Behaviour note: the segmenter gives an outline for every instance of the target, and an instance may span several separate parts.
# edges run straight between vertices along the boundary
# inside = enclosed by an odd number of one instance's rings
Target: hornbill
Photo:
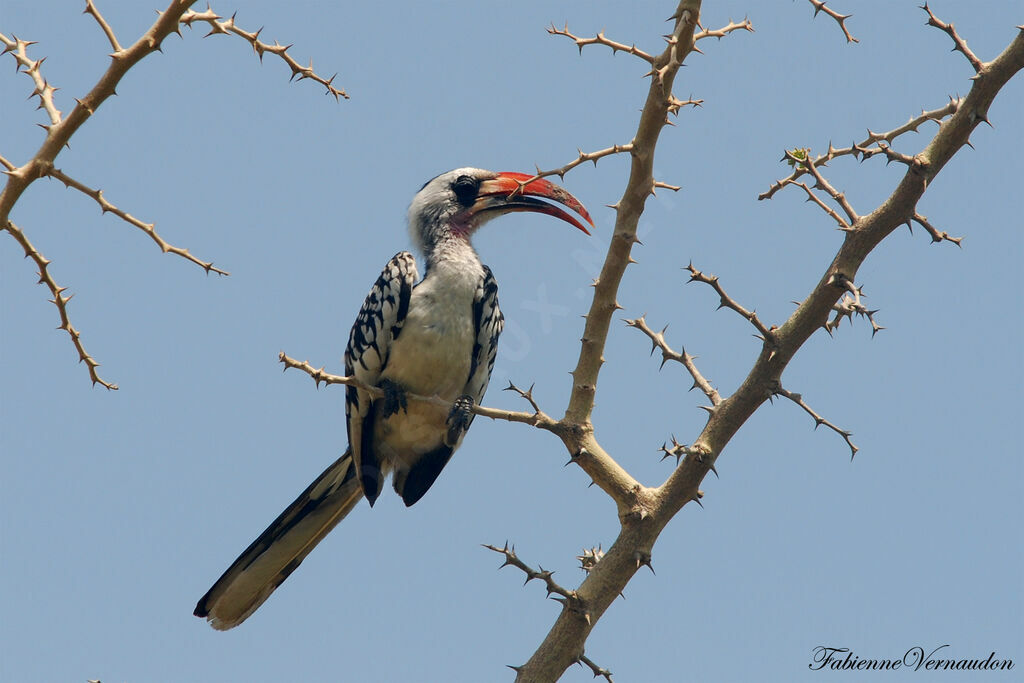
[[[234,628],[250,616],[364,495],[372,507],[382,490],[385,476],[392,473],[394,489],[410,507],[428,491],[461,442],[488,385],[503,324],[497,296],[497,284],[489,268],[482,264],[469,239],[486,221],[509,212],[528,211],[555,216],[590,234],[581,222],[557,206],[537,199],[547,198],[574,210],[593,227],[593,222],[583,205],[559,185],[524,174],[461,168],[440,175],[427,182],[413,198],[407,215],[413,243],[424,255],[427,267],[421,281],[412,253],[401,251],[388,262],[363,304],[352,329],[344,357],[346,374],[383,391],[385,397],[376,399],[352,386],[346,386],[347,451],[331,465],[238,557],[197,604],[194,613],[219,630]],[[436,396],[452,403],[450,411],[428,402],[407,400],[406,392],[424,396]]]

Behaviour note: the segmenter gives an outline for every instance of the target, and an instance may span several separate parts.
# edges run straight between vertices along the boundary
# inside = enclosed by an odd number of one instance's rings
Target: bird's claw
[[[399,412],[399,410],[407,412],[408,404],[408,400],[404,388],[398,384],[388,379],[384,379],[378,384],[379,388],[383,390],[385,395],[382,400],[381,411],[381,416],[386,419]]]
[[[446,441],[447,445],[454,446],[462,435],[467,431],[472,421],[473,416],[472,409],[475,404],[474,399],[468,395],[462,395],[455,400],[447,418],[448,429]]]

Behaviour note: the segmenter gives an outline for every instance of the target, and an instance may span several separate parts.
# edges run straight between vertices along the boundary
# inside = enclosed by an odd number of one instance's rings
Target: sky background
[[[261,66],[244,40],[186,30],[134,69],[56,161],[60,168],[232,276],[209,276],[56,181],[36,181],[11,213],[74,295],[69,314],[117,392],[92,387],[31,264],[9,236],[0,237],[0,680],[19,682],[508,680],[542,640],[560,607],[479,544],[512,542],[523,559],[573,587],[583,578],[574,555],[616,538],[616,510],[548,433],[480,419],[425,500],[408,510],[388,488],[373,510],[362,503],[247,623],[218,633],[191,615],[195,602],[245,546],[345,447],[343,392],[280,369],[279,350],[339,373],[350,324],[385,261],[410,245],[404,222],[407,203],[426,179],[458,165],[520,171],[561,166],[577,153],[630,142],[648,86],[645,62],[598,47],[583,51],[543,30],[552,22],[660,52],[674,3],[245,3],[236,22],[282,44],[348,90],[353,99],[337,103],[312,82],[288,83],[286,65],[268,55]],[[1008,681],[1024,666],[1021,422],[1022,400],[1021,191],[1024,85],[1020,75],[1004,89],[971,142],[942,172],[918,208],[941,229],[965,238],[961,249],[900,228],[871,255],[856,278],[886,329],[872,338],[867,320],[814,335],[784,373],[784,385],[853,435],[861,451],[852,463],[845,443],[786,400],[763,406],[729,445],[704,488],[704,509],[686,506],[653,549],[656,575],[641,571],[593,631],[586,652],[620,681],[802,681],[822,678],[808,669],[815,646],[849,647],[861,658],[896,658],[915,645],[958,658],[1013,657],[1017,671],[975,678]],[[718,305],[711,288],[686,282],[685,264],[718,274],[730,295],[778,325],[816,283],[842,240],[832,221],[792,188],[763,203],[756,196],[790,169],[779,161],[784,148],[847,145],[969,91],[971,67],[912,2],[838,2],[860,44],[847,45],[835,23],[803,2],[707,2],[702,21],[711,28],[748,15],[758,31],[703,42],[676,79],[676,95],[705,100],[664,131],[655,164],[657,179],[683,187],[649,200],[619,302],[698,356],[701,369],[724,394],[738,386],[759,351],[748,323]],[[546,217],[519,214],[490,224],[474,242],[496,276],[507,321],[487,406],[526,409],[503,385],[536,383],[535,397],[550,415],[564,411],[592,280],[600,268],[629,159],[612,158],[570,172],[563,184],[589,208],[598,226],[590,238]],[[601,444],[642,483],[657,486],[672,470],[656,450],[671,435],[692,442],[706,419],[680,365],[659,369],[646,338],[617,321],[610,334],[594,419]],[[109,44],[79,3],[4,0],[0,31],[30,40],[65,114],[107,68]],[[0,154],[21,165],[43,140],[30,82],[5,55],[0,73]],[[1010,42],[1023,18],[1020,3],[934,1],[934,12],[956,26],[982,60],[992,59]],[[905,170],[878,159],[834,161],[826,174],[863,215],[887,196]],[[106,2],[99,6],[125,45],[155,20],[149,4]],[[920,152],[936,128],[930,123],[894,144],[904,154]],[[591,672],[572,666],[563,681],[592,681]],[[213,9],[228,16],[239,7],[217,1]]]

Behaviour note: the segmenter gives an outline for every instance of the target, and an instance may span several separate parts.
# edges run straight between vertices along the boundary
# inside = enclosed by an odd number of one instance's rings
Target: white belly
[[[411,296],[409,310],[398,339],[392,342],[385,371],[380,376],[399,384],[408,392],[425,396],[436,396],[450,402],[464,393],[470,370],[473,350],[476,343],[472,305],[476,287],[444,288],[434,287],[428,279],[414,289]],[[405,469],[416,456],[432,451],[440,445],[447,428],[448,410],[421,402],[410,401],[406,411],[400,411],[386,419],[377,419],[374,428],[378,453],[400,469]]]

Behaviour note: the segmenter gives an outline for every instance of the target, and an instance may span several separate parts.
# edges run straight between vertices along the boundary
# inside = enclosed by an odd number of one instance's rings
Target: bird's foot
[[[402,386],[388,379],[384,379],[377,386],[384,391],[385,395],[381,400],[380,413],[381,417],[385,419],[399,412],[398,410],[407,411],[408,406],[408,402],[405,390]]]
[[[469,427],[472,421],[473,417],[472,409],[475,404],[473,397],[466,395],[462,395],[455,400],[447,418],[448,431],[446,437],[445,444],[454,447],[460,438]]]

